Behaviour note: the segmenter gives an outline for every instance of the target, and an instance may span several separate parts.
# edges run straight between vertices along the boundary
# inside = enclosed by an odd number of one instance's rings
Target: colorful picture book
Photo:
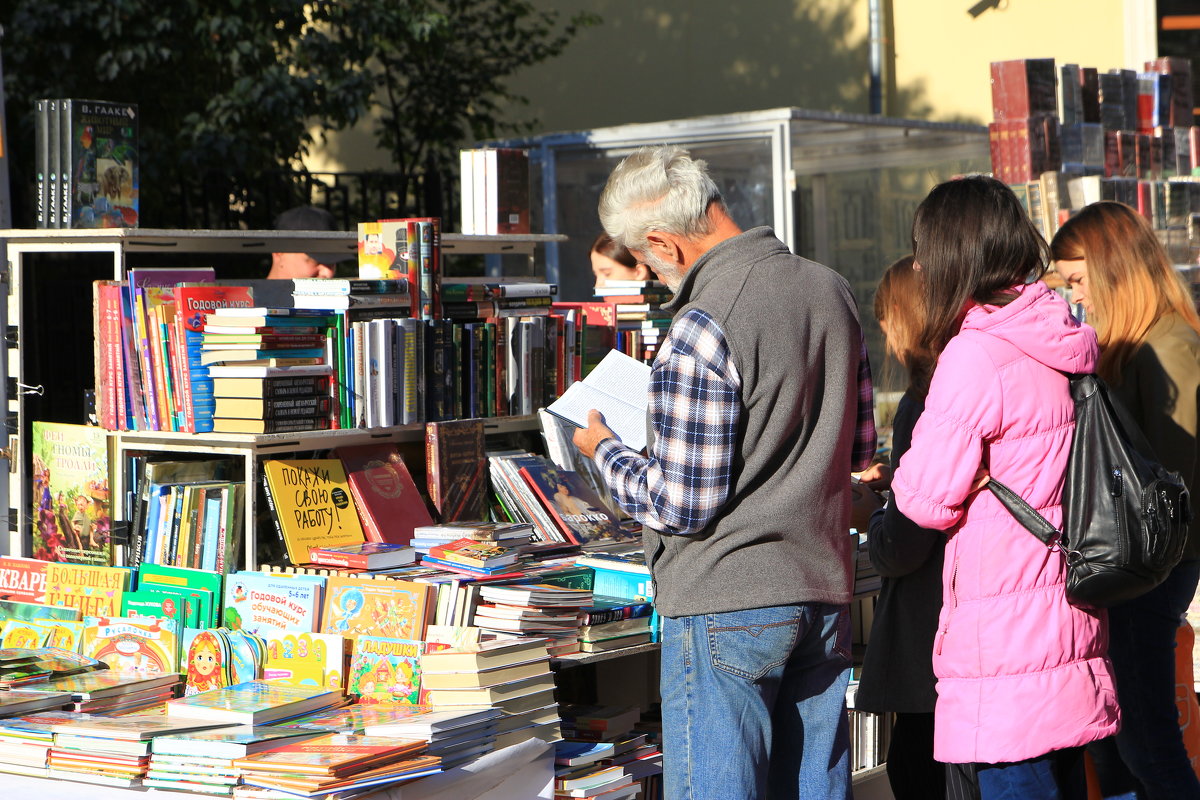
[[[86,656],[99,660],[111,669],[154,675],[177,672],[179,667],[178,657],[179,633],[176,620],[133,617],[125,618],[87,617],[84,621],[82,653]]]
[[[316,546],[358,544],[366,540],[352,500],[342,462],[337,459],[299,459],[295,460],[268,460],[263,463],[263,481],[271,513],[288,559],[293,564],[307,563],[310,548]]]
[[[205,570],[177,566],[143,563],[138,570],[138,589],[147,589],[150,585],[173,587],[199,597],[200,617],[206,625],[216,627],[219,623],[219,614],[223,580],[222,575]]]
[[[519,469],[521,474],[568,541],[588,547],[599,547],[640,542],[640,534],[622,529],[612,514],[588,484],[576,473],[546,464],[539,465],[529,464]]]
[[[106,566],[112,562],[108,443],[106,432],[99,427],[35,421],[33,425],[32,469],[33,475],[32,511],[34,518],[32,550],[35,557],[47,561]]]
[[[75,608],[84,616],[119,617],[123,595],[129,584],[130,572],[126,568],[54,563],[45,564],[45,588],[41,603]]]
[[[421,641],[372,636],[360,636],[356,639],[347,688],[348,693],[358,697],[361,704],[401,704],[414,705],[419,702],[421,694],[421,677],[420,658],[425,645]]]
[[[240,725],[257,725],[329,707],[343,701],[341,692],[314,687],[299,687],[261,681],[253,681],[233,685],[173,700],[167,703],[167,716],[220,721]]]
[[[83,99],[60,99],[59,149],[61,153],[60,192],[60,228],[130,228],[139,226],[139,206],[138,105]]]
[[[46,593],[46,562],[38,559],[9,556],[0,556],[0,600],[42,604]],[[80,618],[79,611],[74,610],[75,619]]]
[[[322,633],[267,631],[262,634],[266,644],[266,658],[262,677],[266,680],[290,685],[320,687],[332,690],[341,688],[346,670],[346,641],[342,636]]]
[[[311,632],[317,629],[320,615],[322,580],[314,578],[289,577],[247,571],[229,575],[225,581],[224,608],[224,622],[230,628],[263,635],[270,630],[278,631]]]
[[[367,541],[407,544],[415,527],[433,523],[429,511],[396,446],[385,443],[336,448],[335,453],[343,463]]]
[[[431,585],[401,580],[375,580],[344,577],[331,577],[327,580],[325,604],[322,619],[322,632],[338,634],[354,638],[362,635],[383,636],[394,638],[421,640],[432,611],[430,597]]]
[[[317,735],[316,732],[269,726],[237,726],[175,734],[155,736],[151,746],[151,752],[156,755],[191,756],[218,759],[231,759],[244,757],[263,750],[275,748],[287,740]]]

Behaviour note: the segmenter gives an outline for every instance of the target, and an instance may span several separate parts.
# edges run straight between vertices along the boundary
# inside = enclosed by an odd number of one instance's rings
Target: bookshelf
[[[357,254],[356,232],[322,231],[171,230],[167,229],[115,228],[111,229],[58,229],[0,230],[5,255],[0,280],[7,288],[4,360],[7,380],[0,388],[8,417],[8,434],[0,449],[0,460],[8,460],[9,480],[1,485],[0,508],[8,508],[8,538],[0,547],[7,554],[28,555],[31,533],[29,444],[31,424],[27,398],[42,391],[38,375],[30,374],[22,351],[21,336],[37,336],[43,324],[24,307],[25,283],[35,278],[38,254],[102,257],[105,274],[97,276],[94,270],[79,278],[88,282],[98,277],[119,280],[126,274],[129,256],[166,258],[183,254],[214,255],[268,255],[273,252],[344,251],[349,257]],[[245,458],[247,479],[253,479],[258,458],[280,453],[320,449],[379,440],[412,441],[423,435],[422,425],[403,429],[363,429],[257,436],[139,432],[113,432],[114,464],[120,465],[120,453],[135,449],[174,452],[226,453]],[[536,250],[550,242],[564,241],[566,236],[547,234],[468,236],[446,232],[441,239],[444,255],[508,254],[526,257],[532,274]],[[79,321],[78,336],[63,347],[91,345],[91,319]],[[520,430],[536,430],[536,418],[511,422]],[[246,528],[247,559],[253,558],[253,526]],[[247,520],[253,519],[253,501],[247,492]],[[510,422],[489,419],[504,427]],[[114,474],[114,489],[122,477]]]

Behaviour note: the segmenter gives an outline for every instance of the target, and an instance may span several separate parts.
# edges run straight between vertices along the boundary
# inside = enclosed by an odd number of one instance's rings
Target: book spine
[[[403,394],[403,412],[402,425],[414,424],[421,421],[421,415],[418,409],[420,394],[418,390],[418,383],[424,377],[420,369],[418,333],[423,324],[418,320],[407,319],[401,322],[404,331],[403,372],[404,377]]]
[[[76,155],[74,145],[74,132],[72,122],[75,101],[68,99],[58,100],[58,137],[59,141],[58,154],[59,167],[58,186],[58,228],[70,228],[75,227],[73,215],[73,204],[76,187],[76,179],[74,175],[74,159]]]
[[[181,431],[186,432],[196,432],[196,421],[192,388],[192,376],[190,366],[185,318],[180,307],[173,321],[172,342],[172,357],[177,370],[177,379],[176,384],[179,395],[179,403],[182,414],[181,421]]]
[[[366,569],[370,567],[367,557],[362,555],[339,553],[333,553],[316,548],[311,548],[309,552],[310,563],[322,566],[351,568],[352,569]]]
[[[494,339],[492,348],[494,408],[494,416],[505,416],[509,414],[507,390],[507,363],[508,359],[507,348],[507,326],[503,318],[494,318],[489,321],[493,324]]]
[[[293,280],[294,293],[312,295],[393,294],[408,294],[411,288],[406,278],[394,279],[338,279],[300,278]]]
[[[52,99],[47,101],[48,148],[47,179],[48,188],[47,228],[62,228],[69,227],[69,218],[63,218],[63,194],[65,190],[62,173],[68,168],[63,160],[63,137],[69,135],[69,127],[63,124],[60,109],[65,102]]]
[[[37,228],[55,227],[50,223],[50,209],[53,204],[50,198],[49,175],[50,149],[50,134],[48,105],[49,99],[37,99],[35,105],[35,161],[36,195],[35,218]]]
[[[421,243],[420,239],[419,222],[414,219],[405,220],[407,253],[406,262],[408,284],[415,289],[410,292],[411,301],[410,316],[419,319],[421,315],[420,276]]]
[[[100,426],[108,430],[116,430],[116,404],[113,390],[114,382],[114,374],[111,362],[111,342],[108,321],[108,309],[113,288],[107,281],[93,281],[93,329],[94,351],[94,387],[97,418]]]
[[[265,469],[262,469],[261,484],[266,505],[275,531],[279,542],[283,549],[284,559],[289,561],[287,546],[279,516],[278,509],[270,487],[270,482]]]

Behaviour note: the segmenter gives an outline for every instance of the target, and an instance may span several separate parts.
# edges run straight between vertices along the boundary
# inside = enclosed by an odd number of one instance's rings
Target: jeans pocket
[[[714,668],[746,679],[757,680],[784,664],[792,653],[798,640],[802,622],[800,606],[784,606],[705,615],[705,622],[711,660]]]

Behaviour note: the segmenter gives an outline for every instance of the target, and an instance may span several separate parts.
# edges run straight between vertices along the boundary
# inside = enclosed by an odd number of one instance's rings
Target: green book
[[[142,590],[149,584],[164,585],[197,590],[200,597],[200,617],[204,627],[219,627],[220,600],[222,589],[222,577],[217,573],[196,569],[144,563],[139,566],[137,587]]]

